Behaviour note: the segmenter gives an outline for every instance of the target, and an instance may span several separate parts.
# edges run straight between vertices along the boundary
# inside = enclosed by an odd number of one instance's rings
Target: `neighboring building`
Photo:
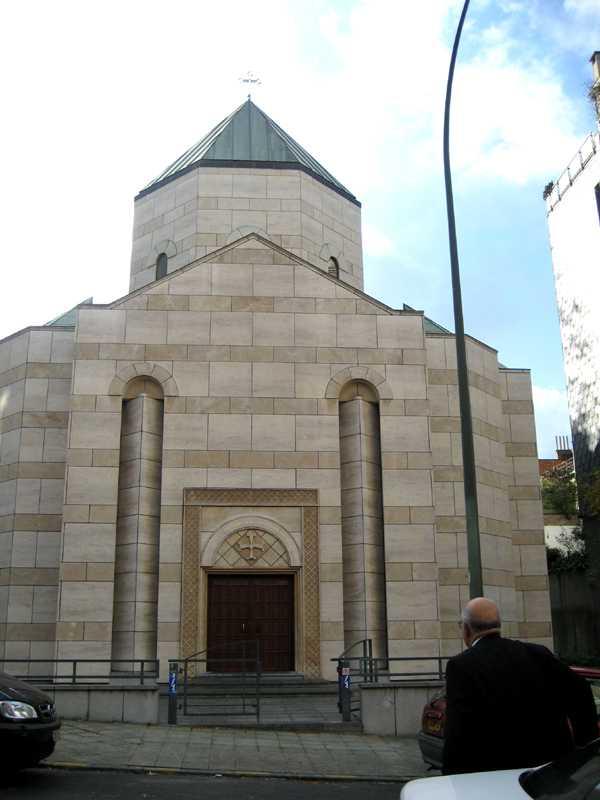
[[[556,458],[551,459],[547,458],[538,459],[539,472],[541,477],[558,469],[574,469],[573,458],[573,453],[567,436],[556,436]]]
[[[572,515],[567,516],[564,510],[553,507],[551,499],[544,495],[543,478],[551,479],[556,476],[568,480],[574,473],[573,455],[567,436],[557,436],[556,441],[556,448],[557,456],[553,459],[539,459],[539,471],[542,484],[542,493],[544,516],[544,529],[546,546],[559,549],[565,549],[570,537],[578,526],[578,520],[575,510]]]
[[[354,641],[370,636],[378,655],[422,657],[453,654],[462,649],[457,620],[469,594],[454,336],[413,309],[395,310],[363,292],[360,202],[311,156],[249,100],[136,196],[130,294],[107,305],[84,304],[51,325],[28,328],[0,341],[0,655],[9,658],[160,658],[163,676],[167,660],[242,639],[260,637],[265,669],[334,678],[332,659]],[[487,594],[499,601],[507,634],[553,644],[530,376],[528,370],[502,368],[492,347],[469,338],[468,349],[477,466],[483,571]]]
[[[592,132],[584,141],[579,151],[556,182],[548,185],[545,194],[551,248],[566,375],[576,473],[579,479],[600,464],[600,274],[598,267],[600,260],[600,133]],[[600,52],[595,52],[591,58],[594,82],[590,94],[595,100],[597,109],[600,101]]]

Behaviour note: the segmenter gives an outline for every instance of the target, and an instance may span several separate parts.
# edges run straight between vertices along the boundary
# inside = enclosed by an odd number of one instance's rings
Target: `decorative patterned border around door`
[[[207,614],[202,599],[200,556],[198,535],[202,510],[210,507],[265,508],[287,507],[300,509],[302,520],[302,561],[299,575],[301,582],[298,594],[300,617],[299,631],[301,644],[302,662],[297,666],[308,677],[318,677],[321,671],[320,662],[319,569],[319,552],[318,495],[317,490],[303,489],[238,489],[216,488],[212,489],[190,488],[184,490],[182,611],[181,618],[181,656],[186,657],[201,649],[201,632],[204,622],[200,617],[200,608]]]

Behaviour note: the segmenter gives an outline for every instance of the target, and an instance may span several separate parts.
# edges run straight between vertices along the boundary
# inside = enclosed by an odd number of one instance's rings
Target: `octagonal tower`
[[[353,194],[249,99],[148,184],[136,197],[130,282],[130,291],[138,288],[254,231],[358,289],[363,289],[360,203]]]

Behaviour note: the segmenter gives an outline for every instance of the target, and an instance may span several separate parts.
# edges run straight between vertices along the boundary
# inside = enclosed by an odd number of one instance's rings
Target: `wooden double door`
[[[267,672],[292,671],[294,667],[294,575],[243,574],[223,575],[208,576],[208,671],[229,672],[254,671],[253,659],[258,648],[262,671]]]

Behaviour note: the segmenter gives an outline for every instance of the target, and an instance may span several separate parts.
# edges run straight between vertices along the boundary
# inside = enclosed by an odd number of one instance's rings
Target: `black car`
[[[54,733],[60,726],[60,721],[56,714],[55,706],[51,699],[40,690],[5,673],[0,672],[0,751],[3,763],[16,769],[33,766],[53,753],[55,745]]]

